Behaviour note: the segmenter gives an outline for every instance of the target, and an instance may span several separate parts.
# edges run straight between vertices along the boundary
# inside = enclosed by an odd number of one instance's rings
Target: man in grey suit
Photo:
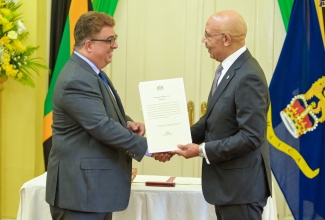
[[[52,217],[56,220],[104,220],[112,218],[112,212],[124,210],[128,205],[130,195],[132,158],[141,161],[147,150],[147,141],[143,136],[145,132],[145,128],[143,124],[132,121],[130,117],[126,116],[120,99],[109,78],[100,70],[112,61],[112,53],[118,46],[114,29],[115,21],[109,16],[103,13],[95,12],[89,12],[82,15],[77,22],[74,31],[75,42],[74,51],[70,59],[61,71],[55,86],[53,101],[53,145],[49,157],[46,187],[46,201],[49,203]],[[168,154],[152,155],[156,160],[165,161],[171,159]]]
[[[199,156],[203,157],[202,168],[202,187],[204,196],[207,202],[214,205],[218,220],[257,220],[261,219],[263,208],[266,204],[268,198],[271,194],[271,176],[268,146],[266,137],[267,119],[267,113],[269,105],[269,97],[268,88],[264,73],[257,61],[252,56],[245,45],[247,26],[241,15],[234,11],[222,11],[211,15],[206,24],[205,35],[202,41],[210,53],[210,57],[220,63],[208,98],[207,111],[203,117],[191,127],[193,144],[179,145],[180,149],[174,152],[187,158]]]

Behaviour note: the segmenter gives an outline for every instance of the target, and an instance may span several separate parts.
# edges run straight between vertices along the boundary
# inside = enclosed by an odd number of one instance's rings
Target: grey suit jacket
[[[233,64],[226,73],[218,86],[214,95],[209,97],[208,101],[206,114],[195,124],[191,127],[191,131],[193,142],[199,144],[205,141],[205,149],[210,165],[203,159],[202,170],[202,187],[204,196],[207,202],[217,205],[250,203],[258,201],[270,195],[271,191],[271,177],[269,155],[268,147],[266,137],[267,117],[267,113],[269,105],[269,96],[267,83],[263,71],[256,60],[251,55],[247,49]]]
[[[113,86],[114,98],[106,85],[87,63],[74,53],[62,70],[56,83],[53,98],[53,128],[52,146],[48,164],[46,190],[46,201],[50,204],[66,209],[90,212],[111,212],[123,210],[127,207],[130,194],[131,178],[132,158],[140,161],[145,154],[147,147],[146,139],[132,132],[126,128],[126,121],[131,119],[126,116],[119,97]]]

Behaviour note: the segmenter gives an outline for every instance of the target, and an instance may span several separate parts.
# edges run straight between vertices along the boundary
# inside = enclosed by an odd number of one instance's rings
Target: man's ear
[[[92,51],[93,47],[93,45],[91,41],[90,40],[86,40],[83,46],[84,50],[89,53]]]
[[[223,40],[224,42],[224,46],[229,46],[231,44],[232,40],[231,36],[227,34],[224,34]]]

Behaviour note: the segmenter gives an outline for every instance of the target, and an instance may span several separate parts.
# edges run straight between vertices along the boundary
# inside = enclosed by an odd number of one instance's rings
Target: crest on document
[[[157,88],[158,91],[163,90],[163,88],[164,90],[163,85],[158,85]]]
[[[304,94],[300,94],[292,98],[291,102],[287,105],[288,106],[279,113],[283,122],[287,129],[293,137],[297,138],[301,136],[316,129],[319,124],[325,122],[325,76],[323,76],[312,84],[311,88]]]

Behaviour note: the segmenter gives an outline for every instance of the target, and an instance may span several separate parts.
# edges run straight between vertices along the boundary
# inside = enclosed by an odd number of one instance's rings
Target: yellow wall
[[[44,102],[48,88],[47,84],[48,78],[47,71],[42,70],[39,76],[35,76],[36,88],[32,88],[26,87],[15,81],[10,79],[4,84],[4,89],[1,94],[2,98],[0,105],[0,111],[2,111],[2,116],[0,119],[1,132],[0,149],[0,182],[0,218],[16,218],[19,202],[19,191],[23,183],[44,172],[43,152],[42,143],[42,130]],[[40,48],[35,55],[44,59],[43,64],[48,64],[48,49],[47,47],[49,39],[48,28],[49,15],[48,6],[50,1],[38,0],[21,0],[22,6],[18,11],[22,13],[21,18],[30,34],[25,44],[28,45],[39,45]]]

